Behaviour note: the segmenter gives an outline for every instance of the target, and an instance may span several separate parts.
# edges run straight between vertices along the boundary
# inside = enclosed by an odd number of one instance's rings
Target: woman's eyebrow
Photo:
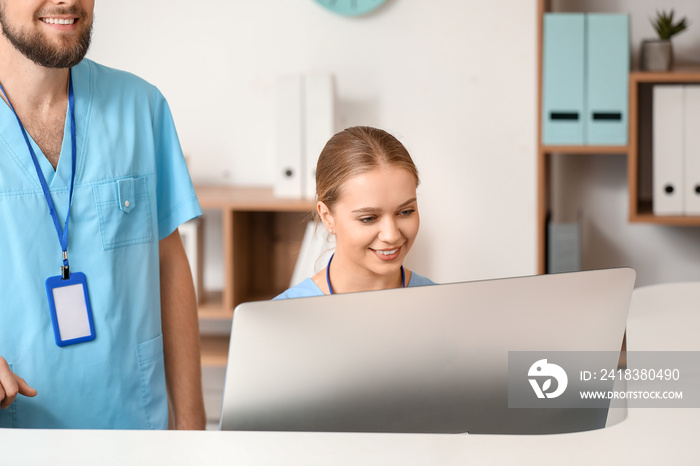
[[[362,207],[364,208],[357,209],[352,211],[352,213],[374,213],[381,212],[381,208],[371,207]]]
[[[351,212],[354,213],[377,213],[382,211],[383,210],[377,207],[361,207],[363,208],[356,209]],[[400,209],[416,202],[417,198],[414,197],[406,201],[398,206],[398,209]]]
[[[416,202],[417,200],[417,198],[415,197],[413,198],[412,198],[400,205],[399,208],[401,208],[407,206]]]

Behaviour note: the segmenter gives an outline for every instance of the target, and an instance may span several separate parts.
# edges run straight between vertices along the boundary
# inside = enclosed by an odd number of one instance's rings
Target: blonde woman
[[[420,223],[416,190],[419,183],[418,171],[407,150],[395,137],[380,129],[359,126],[348,128],[334,135],[326,144],[319,157],[316,173],[316,185],[317,201],[315,217],[335,239],[336,249],[326,267],[315,275],[279,295],[275,299],[295,298],[353,292],[428,285],[434,284],[431,280],[403,267],[403,263],[416,238]]]

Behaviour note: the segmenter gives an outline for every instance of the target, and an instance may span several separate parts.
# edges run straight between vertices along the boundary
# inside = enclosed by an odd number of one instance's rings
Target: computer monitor
[[[531,434],[570,432],[603,428],[607,417],[607,408],[508,408],[508,351],[606,351],[613,356],[609,364],[616,365],[622,343],[635,275],[631,268],[601,270],[489,280],[285,300],[243,303],[234,310],[220,425],[221,430],[431,433],[486,433]]]

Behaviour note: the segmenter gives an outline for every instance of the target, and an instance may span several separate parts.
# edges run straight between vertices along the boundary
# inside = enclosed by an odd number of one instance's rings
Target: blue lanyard
[[[334,256],[334,254],[332,254],[329,260],[326,270],[326,274],[327,284],[329,289],[330,295],[333,295],[334,293],[333,289],[331,285],[329,271],[330,273],[330,266]],[[405,272],[402,264],[400,268],[401,272],[402,282],[402,288],[405,288]]]
[[[71,138],[72,142],[71,153],[71,159],[72,167],[68,206],[64,227],[62,228],[46,181],[41,170],[39,162],[30,142],[26,131],[21,121],[2,86],[0,84],[0,89],[5,97],[17,120],[32,158],[42,189],[45,198],[56,230],[63,253],[63,265],[62,270],[64,279],[69,279],[69,264],[67,256],[68,240],[68,230],[76,167],[76,130],[75,119],[74,96],[71,73],[69,69],[69,107]]]

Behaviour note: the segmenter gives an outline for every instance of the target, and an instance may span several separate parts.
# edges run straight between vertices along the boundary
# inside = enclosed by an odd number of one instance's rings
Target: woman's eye
[[[362,223],[368,224],[371,223],[375,220],[375,217],[363,217],[358,220]]]
[[[407,210],[400,211],[399,214],[403,216],[408,216],[412,215],[415,211],[415,209],[405,209]]]

